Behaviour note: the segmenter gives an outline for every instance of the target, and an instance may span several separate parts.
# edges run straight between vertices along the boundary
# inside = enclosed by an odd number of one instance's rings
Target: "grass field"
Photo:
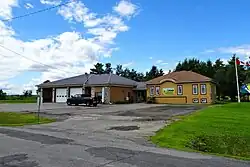
[[[25,100],[0,100],[0,104],[9,103],[13,103],[11,104],[18,103],[35,103],[38,101],[36,100],[31,99],[33,100],[27,100],[23,99]]]
[[[14,112],[0,112],[0,126],[20,126],[27,125],[38,124],[38,119],[36,115],[32,114],[12,113]],[[39,125],[40,124],[50,123],[56,121],[53,119],[51,119],[40,117],[39,121]]]
[[[188,116],[183,117],[180,121],[175,122],[168,126],[158,131],[155,136],[151,137],[152,142],[156,144],[161,147],[165,147],[172,148],[189,151],[196,151],[215,154],[231,157],[243,159],[250,159],[250,103],[230,103],[232,104],[218,105],[211,106],[201,111],[196,112]]]

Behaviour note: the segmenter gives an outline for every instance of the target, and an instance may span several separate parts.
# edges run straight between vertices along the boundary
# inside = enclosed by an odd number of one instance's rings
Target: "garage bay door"
[[[82,94],[82,88],[70,88],[70,97],[75,95],[78,94]]]
[[[66,102],[67,100],[67,89],[65,88],[57,88],[56,91],[56,102],[60,102],[58,103],[62,102]]]

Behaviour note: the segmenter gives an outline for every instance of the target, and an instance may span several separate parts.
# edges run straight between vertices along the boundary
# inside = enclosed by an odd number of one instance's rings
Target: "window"
[[[177,95],[183,95],[183,86],[181,85],[177,85]]]
[[[154,87],[152,87],[154,86],[150,87],[150,96],[153,96],[154,94]]]
[[[201,103],[207,103],[207,99],[206,98],[202,98],[201,101]]]
[[[200,90],[202,95],[206,95],[207,94],[206,85],[207,84],[201,84],[200,86]]]
[[[193,95],[198,95],[198,85],[197,84],[193,84],[192,87],[192,91]]]
[[[156,88],[156,95],[160,95],[160,87],[156,87],[155,90]]]
[[[192,99],[193,103],[199,103],[199,99],[198,98],[194,98]]]

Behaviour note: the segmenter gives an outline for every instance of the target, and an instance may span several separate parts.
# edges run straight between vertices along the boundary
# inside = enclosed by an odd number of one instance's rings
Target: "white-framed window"
[[[155,86],[156,95],[160,95],[160,87],[158,85],[156,88]]]
[[[202,98],[201,101],[201,103],[207,103],[207,99],[206,98]]]
[[[154,96],[154,86],[153,86],[151,87],[150,88],[150,96]]]
[[[177,95],[183,95],[183,86],[181,85],[177,85]]]
[[[192,94],[194,95],[198,95],[198,84],[193,84],[192,87]]]
[[[200,86],[200,90],[202,95],[206,95],[207,93],[207,91],[206,84],[201,84]]]
[[[199,99],[198,98],[194,98],[192,99],[193,103],[199,103]]]

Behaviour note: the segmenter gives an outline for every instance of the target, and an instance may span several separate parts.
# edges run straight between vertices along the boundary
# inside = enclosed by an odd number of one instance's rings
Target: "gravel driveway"
[[[11,166],[16,167],[67,167],[71,166],[78,167],[98,167],[102,166],[127,167],[131,166],[136,167],[162,167],[167,166],[184,167],[188,166],[197,167],[206,167],[210,166],[217,167],[225,166],[240,167],[250,166],[250,163],[211,156],[207,156],[194,153],[189,153],[172,150],[157,148],[150,144],[145,138],[150,135],[163,126],[172,115],[187,114],[199,108],[191,106],[175,106],[139,104],[123,105],[101,105],[97,108],[90,108],[81,106],[77,107],[68,107],[63,104],[49,104],[44,106],[42,110],[45,115],[68,114],[67,118],[55,123],[44,125],[36,125],[17,128],[0,128],[0,167],[7,167]],[[0,105],[1,111],[13,111],[18,112],[18,105]],[[21,107],[24,111],[35,112],[34,106],[25,105]]]

